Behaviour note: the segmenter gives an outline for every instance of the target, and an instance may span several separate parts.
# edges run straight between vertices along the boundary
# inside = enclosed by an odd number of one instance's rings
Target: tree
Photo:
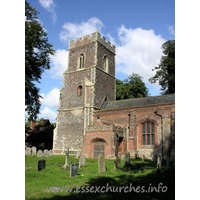
[[[164,54],[161,58],[160,64],[151,71],[157,70],[155,75],[149,79],[149,82],[155,84],[158,80],[159,85],[161,85],[161,90],[164,91],[160,93],[163,94],[171,94],[175,93],[175,40],[169,40],[162,45],[163,53]]]
[[[116,79],[116,99],[119,100],[134,98],[136,98],[145,97],[149,95],[149,91],[142,79],[144,78],[139,75],[140,74],[132,73],[132,75],[128,76],[128,79],[126,79],[123,81]]]
[[[39,21],[37,16],[39,13],[33,8],[30,5],[26,0],[25,3],[25,100],[26,110],[29,116],[29,120],[32,119],[36,119],[41,105],[39,98],[41,97],[39,94],[40,89],[35,86],[36,82],[40,83],[41,76],[45,69],[50,69],[50,55],[55,55],[55,50],[53,49],[53,45],[48,42],[47,34]]]

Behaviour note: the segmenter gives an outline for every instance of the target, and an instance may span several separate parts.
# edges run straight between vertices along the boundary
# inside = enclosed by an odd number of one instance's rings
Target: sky
[[[136,73],[142,76],[151,96],[156,96],[161,94],[160,87],[158,84],[151,84],[147,81],[156,73],[151,70],[159,64],[162,53],[161,45],[168,40],[175,39],[175,1],[173,0],[122,0],[87,0],[83,1],[79,0],[28,0],[31,6],[39,12],[39,20],[47,33],[49,42],[54,45],[57,54],[51,57],[51,69],[44,72],[42,76],[41,83],[36,85],[41,89],[40,93],[43,98],[41,100],[42,105],[38,118],[43,118],[48,119],[52,122],[56,122],[56,111],[59,106],[59,91],[62,87],[63,77],[63,72],[67,70],[68,58],[68,44],[69,40],[75,40],[80,37],[93,33],[97,30],[102,35],[109,41],[116,46],[116,78],[122,80],[126,79],[131,73]]]

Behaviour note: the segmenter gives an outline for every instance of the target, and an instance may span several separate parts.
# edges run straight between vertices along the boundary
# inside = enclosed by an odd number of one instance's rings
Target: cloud
[[[56,119],[57,114],[47,107],[45,107],[40,113],[40,117],[45,119],[49,119],[51,121],[55,121]]]
[[[53,88],[50,92],[45,95],[43,92],[41,95],[43,98],[40,99],[40,100],[42,104],[43,105],[50,106],[48,107],[58,108],[59,104],[59,97],[60,93],[58,88]]]
[[[59,40],[60,38],[61,42],[68,42],[69,39],[74,39],[85,36],[86,35],[90,34],[96,31],[97,29],[100,33],[103,26],[104,26],[100,19],[96,18],[97,17],[93,17],[88,20],[89,21],[83,22],[79,23],[81,24],[76,23],[66,22],[63,26],[61,31],[59,35]]]
[[[68,64],[68,51],[67,51],[63,49],[58,49],[56,52],[56,54],[52,56],[50,56],[53,64],[53,68],[52,66],[50,70],[51,77],[55,79],[56,78],[63,78],[63,72],[67,70]]]
[[[175,35],[175,31],[173,26],[167,26],[168,28],[168,30],[171,35]]]
[[[52,20],[54,21],[52,22],[56,22],[57,18],[57,16],[55,10],[54,11],[55,5],[54,0],[39,0],[40,5],[49,12],[50,12]]]
[[[121,72],[125,74],[130,75],[134,72],[140,74],[143,78],[144,76],[144,80],[147,84],[149,78],[153,76],[154,76],[155,72],[152,71],[153,68],[159,64],[162,53],[161,46],[165,41],[160,35],[156,35],[153,30],[145,30],[141,28],[133,29],[127,29],[123,24],[118,30],[118,37],[119,43],[116,48],[116,70],[117,72]]]

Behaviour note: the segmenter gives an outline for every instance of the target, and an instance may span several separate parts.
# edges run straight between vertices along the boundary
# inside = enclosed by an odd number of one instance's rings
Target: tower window
[[[82,54],[81,53],[78,59],[77,66],[78,64],[77,68],[80,69],[84,68],[84,55]]]
[[[108,73],[108,57],[105,55],[103,59],[103,70]]]
[[[82,95],[82,86],[80,85],[77,90],[77,97],[81,97]]]

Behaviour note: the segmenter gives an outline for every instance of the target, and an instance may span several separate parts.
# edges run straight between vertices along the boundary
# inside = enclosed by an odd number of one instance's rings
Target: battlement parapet
[[[75,42],[75,40],[69,40],[69,47],[68,49],[76,48],[77,47],[93,42],[97,41],[108,49],[115,54],[115,47],[116,49],[115,45],[110,45],[112,44],[108,41],[106,41],[106,38],[96,31],[97,32],[92,33],[90,37],[90,35],[87,35],[82,38],[77,38]]]

